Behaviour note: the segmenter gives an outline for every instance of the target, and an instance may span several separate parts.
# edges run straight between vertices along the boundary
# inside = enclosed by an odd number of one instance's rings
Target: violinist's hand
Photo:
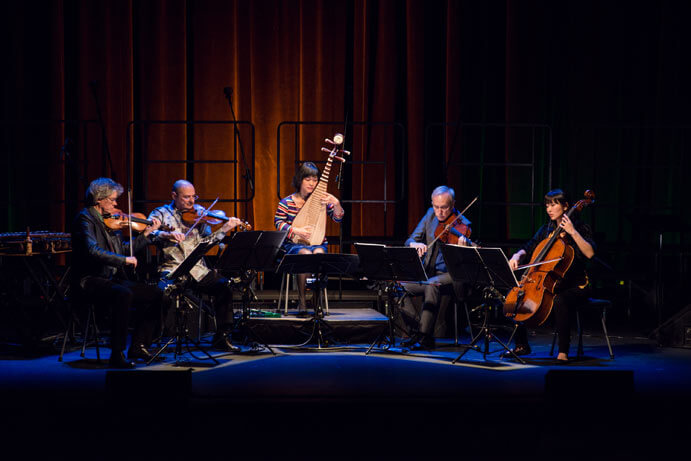
[[[161,224],[160,220],[156,218],[152,218],[153,223],[151,226],[147,226],[143,233],[146,236],[150,235],[151,233],[159,228]]]
[[[562,217],[561,221],[559,225],[564,231],[570,235],[573,235],[576,230],[572,222],[569,217],[565,214],[563,214]]]
[[[418,242],[414,242],[409,245],[409,246],[416,249],[418,254],[418,256],[422,257],[427,251],[427,245],[423,243]]]
[[[235,228],[239,225],[243,224],[243,221],[235,217],[230,217],[228,221],[221,227],[221,232],[226,233]]]
[[[313,229],[313,226],[307,226],[303,227],[294,227],[292,228],[293,234],[297,235],[300,239],[307,240],[311,237]]]
[[[137,265],[137,261],[136,257],[132,256],[128,256],[130,257],[126,257],[126,262],[125,260],[126,265],[131,265],[135,267],[135,269]]]

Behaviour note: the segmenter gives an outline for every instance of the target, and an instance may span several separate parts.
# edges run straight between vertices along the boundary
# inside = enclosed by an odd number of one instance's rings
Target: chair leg
[[[89,334],[89,329],[91,325],[91,321],[92,309],[88,307],[87,312],[87,320],[85,326],[84,332],[82,338],[82,347],[80,356],[85,358],[85,352]]]
[[[62,343],[61,351],[58,360],[58,361],[62,363],[65,350],[68,337],[68,336],[72,334],[72,331],[74,319],[74,312],[71,312],[70,315],[64,335]]]
[[[606,307],[604,307],[602,312],[601,321],[603,330],[608,348],[610,357],[610,359],[614,359],[614,356],[607,330],[606,325]]]
[[[92,316],[91,316],[93,324],[92,327],[94,335],[94,339],[96,347],[97,356],[97,360],[99,363],[101,359],[100,356],[100,334],[97,325],[96,320],[96,316],[95,311],[93,306],[92,305],[91,309],[93,312]]]
[[[557,331],[555,330],[554,329],[552,342],[550,352],[550,354],[548,355],[553,356],[557,338]]]
[[[325,309],[325,314],[328,315],[329,315],[329,308],[328,301],[327,290],[325,287],[323,290],[324,301]]]
[[[280,311],[281,306],[283,298],[283,294],[285,283],[285,274],[281,276],[281,284],[279,292],[279,297],[277,303],[277,311]]]
[[[578,343],[577,356],[582,356],[584,355],[583,346],[583,331],[580,316],[580,312],[577,311],[576,314],[577,329],[578,335]]]
[[[290,274],[286,272],[285,279],[286,283],[284,296],[285,294],[284,305],[284,312],[286,316],[288,313],[289,298],[290,282]]]

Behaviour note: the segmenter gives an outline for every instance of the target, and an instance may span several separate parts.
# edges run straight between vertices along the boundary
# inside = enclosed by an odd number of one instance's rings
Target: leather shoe
[[[135,363],[125,359],[125,357],[122,351],[112,352],[108,364],[108,368],[123,369],[130,369],[135,368]]]
[[[530,346],[527,344],[517,344],[512,350],[513,354],[517,356],[529,355],[532,352]],[[508,352],[504,352],[501,356],[503,358],[509,358],[514,356]]]
[[[401,343],[401,347],[404,348],[409,348],[413,345],[419,342],[420,336],[416,334],[413,334],[408,338],[402,341]]]
[[[405,348],[414,351],[421,350],[430,350],[435,348],[435,341],[433,337],[425,335],[414,337],[412,342],[406,342],[408,343],[401,346]]]
[[[146,348],[143,344],[134,345],[130,346],[126,357],[130,360],[142,360],[146,362],[150,361],[154,357]],[[160,356],[156,359],[162,359]]]
[[[212,343],[212,348],[216,350],[220,350],[228,352],[239,352],[241,351],[240,347],[233,345],[229,337],[225,334],[220,334],[213,337]]]

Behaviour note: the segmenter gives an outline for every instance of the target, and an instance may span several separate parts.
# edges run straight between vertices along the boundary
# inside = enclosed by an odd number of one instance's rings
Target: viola
[[[516,321],[524,322],[528,326],[538,326],[545,322],[551,312],[555,295],[555,290],[573,263],[574,257],[574,248],[567,244],[561,236],[563,230],[558,226],[553,233],[538,244],[532,254],[528,269],[522,278],[518,287],[514,287],[507,295],[503,307],[504,315]],[[595,193],[587,189],[584,194],[585,198],[577,202],[567,213],[568,218],[575,212],[594,202]]]

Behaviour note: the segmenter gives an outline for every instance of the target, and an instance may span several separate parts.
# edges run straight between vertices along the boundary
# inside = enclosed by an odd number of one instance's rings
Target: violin
[[[109,230],[116,231],[122,231],[128,234],[130,227],[130,221],[132,230],[138,232],[143,232],[147,226],[152,226],[154,221],[147,220],[145,215],[141,213],[132,213],[128,215],[120,210],[116,209],[115,213],[103,215],[104,223]],[[167,231],[168,227],[162,224],[159,229]]]
[[[558,225],[554,232],[538,244],[533,252],[528,269],[521,279],[519,286],[514,288],[507,294],[503,307],[504,315],[516,321],[523,322],[528,326],[538,326],[545,322],[551,312],[555,295],[555,290],[573,263],[575,252],[572,246],[568,245],[561,236],[562,230]],[[584,199],[577,202],[567,213],[568,218],[576,211],[580,211],[586,206],[594,202],[595,194],[590,190],[585,190]]]
[[[443,243],[448,244],[458,245],[460,239],[462,245],[470,243],[471,228],[467,225],[463,223],[462,214],[458,213],[458,215],[451,214],[445,221],[439,223],[434,231],[435,241],[438,240]]]
[[[182,215],[182,219],[185,224],[189,226],[193,226],[198,222],[203,222],[211,226],[212,230],[214,232],[220,228],[224,223],[229,221],[229,219],[222,210],[212,210],[200,208],[198,209],[194,209],[183,211]],[[252,226],[246,222],[242,222],[235,228],[238,230],[247,231],[252,230]]]

